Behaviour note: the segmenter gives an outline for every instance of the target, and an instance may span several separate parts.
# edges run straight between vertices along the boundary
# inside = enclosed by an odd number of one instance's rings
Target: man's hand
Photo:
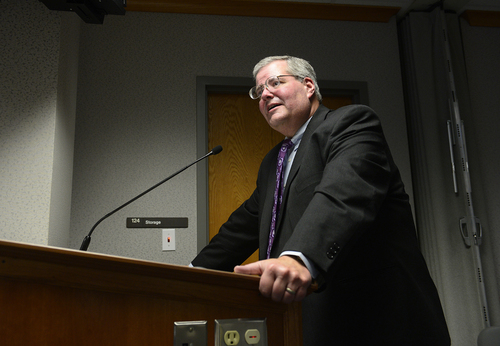
[[[237,266],[233,269],[236,273],[254,275],[261,275],[259,289],[263,296],[270,298],[277,302],[290,303],[294,301],[300,301],[306,296],[308,287],[311,285],[312,278],[310,273],[301,260],[295,257],[286,255],[275,259],[264,260],[241,266]]]

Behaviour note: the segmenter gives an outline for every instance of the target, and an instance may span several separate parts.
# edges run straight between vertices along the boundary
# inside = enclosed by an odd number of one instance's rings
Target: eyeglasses
[[[257,86],[252,87],[249,92],[249,96],[253,99],[257,99],[260,98],[264,90],[264,88],[267,88],[270,92],[274,92],[280,85],[282,83],[280,79],[281,77],[285,77],[290,76],[298,78],[300,76],[294,75],[279,75],[277,76],[272,76],[267,79],[265,83]]]

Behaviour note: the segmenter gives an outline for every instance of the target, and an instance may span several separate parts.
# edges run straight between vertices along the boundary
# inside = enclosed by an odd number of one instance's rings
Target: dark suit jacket
[[[383,134],[379,119],[369,107],[357,105],[344,107],[333,112],[321,105],[314,115],[305,132],[290,171],[284,195],[271,257],[277,257],[285,250],[300,251],[316,266],[320,273],[318,280],[322,283],[320,291],[305,298],[302,305],[303,313],[304,345],[427,345],[449,345],[450,341],[438,295],[418,246],[409,200]],[[274,192],[276,159],[280,145],[276,145],[265,157],[260,168],[255,191],[230,217],[210,243],[192,262],[194,266],[231,271],[259,247],[262,260],[266,253]]]

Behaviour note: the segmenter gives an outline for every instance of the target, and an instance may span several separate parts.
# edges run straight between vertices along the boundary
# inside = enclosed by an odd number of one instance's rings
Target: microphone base
[[[85,251],[87,251],[89,245],[91,240],[91,237],[90,236],[86,236],[83,241],[81,245],[80,250]]]

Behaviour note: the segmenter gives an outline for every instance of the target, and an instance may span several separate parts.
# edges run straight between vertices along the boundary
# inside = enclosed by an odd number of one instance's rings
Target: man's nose
[[[261,99],[266,99],[270,97],[273,97],[274,96],[272,92],[270,91],[269,90],[267,86],[265,86],[263,91],[261,95]]]

